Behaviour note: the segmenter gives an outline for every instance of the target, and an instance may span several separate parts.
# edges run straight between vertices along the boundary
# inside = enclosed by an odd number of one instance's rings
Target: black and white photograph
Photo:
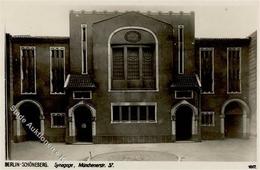
[[[3,168],[8,169],[30,168],[55,169],[95,168],[120,169],[257,169],[257,58],[257,31],[259,27],[259,1],[232,0],[224,1],[210,0],[182,1],[157,1],[79,0],[73,1],[63,0],[57,1],[4,0],[0,2],[1,40],[1,121],[1,143]]]

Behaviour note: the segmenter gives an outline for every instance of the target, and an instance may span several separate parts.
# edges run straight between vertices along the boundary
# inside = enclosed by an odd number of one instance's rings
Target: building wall
[[[9,62],[10,72],[9,76],[10,78],[9,87],[10,91],[8,103],[15,104],[23,100],[29,99],[37,102],[42,106],[44,115],[45,136],[52,142],[64,142],[69,133],[68,120],[66,120],[66,128],[51,128],[51,118],[50,113],[55,112],[60,112],[65,113],[68,117],[68,110],[81,101],[72,98],[72,91],[66,91],[66,95],[50,95],[50,46],[61,46],[65,47],[65,58],[66,78],[68,74],[82,74],[81,24],[87,24],[87,42],[88,74],[93,77],[97,87],[93,92],[92,99],[84,101],[95,108],[96,112],[96,134],[93,143],[127,143],[150,142],[172,142],[172,125],[171,110],[173,106],[181,102],[183,99],[174,99],[174,93],[170,90],[170,86],[178,72],[178,25],[184,25],[185,74],[191,74],[195,73],[199,75],[199,47],[214,47],[214,94],[201,94],[201,111],[215,111],[215,125],[211,127],[207,126],[198,127],[198,133],[201,133],[201,139],[216,139],[223,138],[223,134],[221,134],[221,110],[225,102],[231,99],[240,99],[249,105],[251,110],[250,116],[251,122],[251,133],[256,136],[256,38],[256,34],[251,35],[251,42],[249,46],[250,39],[198,39],[195,41],[194,13],[180,13],[158,14],[150,13],[144,14],[137,12],[117,13],[97,12],[89,13],[72,11],[70,14],[70,39],[66,38],[51,38],[44,37],[40,38],[12,37],[11,52],[6,56],[12,58]],[[158,77],[159,87],[158,91],[129,92],[124,91],[118,92],[113,91],[109,92],[108,85],[109,76],[108,53],[109,48],[108,39],[112,32],[119,28],[128,26],[142,27],[150,30],[154,33],[158,40]],[[111,103],[119,103],[121,102],[157,102],[156,123],[111,123]],[[36,51],[37,95],[21,95],[20,82],[20,46],[36,46]],[[227,47],[242,47],[241,72],[241,94],[227,94]],[[197,99],[199,98],[196,93],[193,99],[186,100],[194,106],[199,106]],[[23,135],[17,140],[14,135],[14,140],[23,141]]]
[[[212,139],[221,138],[220,123],[221,110],[223,106],[224,102],[235,98],[240,99],[248,103],[248,96],[249,98],[248,89],[249,81],[248,79],[249,75],[248,70],[249,72],[248,62],[249,64],[248,53],[248,46],[249,40],[247,39],[242,40],[240,39],[233,40],[223,39],[198,39],[196,43],[196,52],[195,56],[196,60],[197,74],[199,75],[200,66],[199,59],[199,48],[214,47],[214,94],[201,94],[201,111],[215,111],[215,126],[209,127],[211,126],[204,127],[203,125],[201,128],[202,139]],[[241,94],[227,94],[227,47],[241,47]]]
[[[250,129],[250,133],[252,136],[256,136],[257,128],[256,124],[257,118],[257,114],[256,110],[257,102],[256,96],[257,92],[257,32],[255,32],[249,36],[251,39],[249,47],[249,87],[248,86],[249,92],[249,103],[251,110],[251,114],[250,121],[251,119],[250,125],[251,123]]]
[[[67,100],[64,96],[66,95],[51,95],[50,92],[50,47],[65,47],[65,63],[66,75],[68,74],[70,69],[69,66],[69,42],[67,38],[61,39],[49,39],[18,38],[12,38],[13,45],[12,43],[12,53],[13,73],[13,90],[14,96],[13,103],[16,104],[21,101],[27,99],[32,100],[38,102],[42,106],[45,119],[44,121],[45,125],[45,136],[51,141],[64,141],[65,132],[65,128],[51,128],[51,118],[50,113],[55,112],[62,112],[66,114]],[[36,46],[36,89],[37,95],[29,95],[21,94],[20,61],[20,46]],[[20,132],[24,135],[23,131]]]
[[[71,62],[71,73],[82,73],[79,67],[81,59],[81,24],[87,24],[88,44],[88,63],[89,73],[94,75],[94,79],[98,86],[93,95],[93,100],[97,113],[96,121],[97,129],[97,135],[96,139],[97,143],[104,142],[111,142],[111,140],[125,140],[129,142],[135,140],[134,137],[151,136],[150,140],[157,141],[164,140],[169,142],[171,134],[171,123],[170,110],[174,103],[169,90],[169,86],[173,76],[178,73],[176,64],[178,55],[177,48],[178,25],[184,25],[185,47],[185,57],[190,58],[194,55],[194,14],[186,14],[180,13],[173,15],[161,15],[143,14],[135,12],[131,12],[124,14],[106,13],[96,13],[92,14],[81,12],[82,13],[71,12],[70,17],[70,32],[71,38],[70,42],[71,54],[73,58]],[[147,28],[155,33],[159,41],[159,92],[108,92],[108,49],[107,45],[109,36],[114,30],[127,26],[135,26]],[[111,124],[111,103],[116,102],[157,102],[157,123],[125,123]],[[195,71],[193,60],[186,60],[186,68],[185,72],[190,73]],[[123,137],[120,139],[112,139],[113,136]],[[144,140],[149,143],[149,139],[135,139],[140,141]],[[157,139],[151,138],[160,135]]]
[[[97,136],[170,136],[171,132],[170,116],[171,102],[171,98],[169,95],[168,85],[172,77],[171,71],[173,66],[172,63],[172,54],[173,50],[171,41],[166,38],[172,34],[172,29],[170,25],[160,22],[148,17],[142,16],[138,16],[134,13],[131,13],[95,24],[93,27],[94,32],[93,36],[94,72],[95,81],[98,83],[98,87],[95,92],[93,98],[94,103],[100,103],[96,104],[97,116]],[[154,32],[157,37],[159,42],[158,52],[159,66],[159,92],[108,92],[108,47],[107,43],[110,34],[116,29],[125,26],[138,26],[147,28]],[[157,102],[157,123],[125,123],[111,124],[111,102]],[[100,36],[101,32],[103,36]]]

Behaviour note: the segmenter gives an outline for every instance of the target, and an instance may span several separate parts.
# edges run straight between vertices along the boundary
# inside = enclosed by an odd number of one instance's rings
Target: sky
[[[170,11],[177,12],[183,11],[186,12],[195,11],[195,36],[199,38],[202,37],[215,38],[244,38],[256,30],[258,26],[258,11],[259,5],[257,0],[228,0],[224,1],[206,0],[199,0],[193,1],[189,0],[159,0],[126,0],[128,1],[120,0],[75,0],[73,1],[65,0],[45,1],[41,0],[37,1],[21,0],[1,0],[2,21],[4,31],[15,35],[50,36],[69,36],[69,10],[83,10],[90,11],[94,10],[99,11],[112,11],[116,10],[121,11],[132,10],[145,12],[148,11],[158,12],[159,11],[166,12]]]

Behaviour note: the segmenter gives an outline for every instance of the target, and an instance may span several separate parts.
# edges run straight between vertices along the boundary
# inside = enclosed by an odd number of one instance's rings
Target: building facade
[[[255,124],[252,119],[256,116],[254,104],[255,100],[253,96],[256,92],[254,77],[257,71],[251,66],[256,59],[255,48],[256,41],[254,33],[252,37],[227,39],[203,38],[195,38],[195,20],[194,13],[152,13],[128,12],[124,13],[114,12],[100,12],[70,11],[70,37],[38,37],[6,35],[7,111],[10,139],[16,142],[31,140],[37,140],[37,138],[26,125],[19,120],[9,108],[13,106],[37,129],[51,142],[58,142],[75,143],[79,142],[102,143],[135,143],[172,142],[185,140],[198,141],[209,139],[240,138],[248,138],[251,133],[256,135]]]

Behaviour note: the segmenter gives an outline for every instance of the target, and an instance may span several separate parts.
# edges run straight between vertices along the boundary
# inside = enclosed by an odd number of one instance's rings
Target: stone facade
[[[103,143],[137,143],[170,142],[181,140],[200,141],[206,139],[221,139],[229,137],[247,138],[251,132],[255,136],[255,131],[250,130],[256,123],[252,122],[256,115],[255,111],[256,75],[256,53],[256,37],[248,38],[221,39],[195,38],[195,22],[194,13],[151,13],[129,12],[124,13],[112,12],[84,12],[70,11],[70,37],[35,37],[6,35],[7,93],[7,109],[13,105],[25,116],[30,108],[35,106],[35,116],[27,115],[28,119],[38,122],[39,131],[51,142],[62,142],[71,143],[80,142]],[[10,139],[19,142],[31,139],[25,126],[9,110],[9,129]],[[35,60],[35,72],[36,93],[21,93],[24,76],[30,73],[30,64]],[[213,78],[211,93],[205,94],[205,82],[202,77],[203,71],[203,56],[206,57],[205,62],[212,61],[212,65],[206,69],[212,69]],[[53,65],[58,64],[57,69],[64,68],[65,79],[62,83],[62,92],[52,93],[55,83],[54,79],[56,72]],[[228,88],[235,87],[228,84],[235,68],[234,74],[239,84],[239,92],[229,93]],[[33,46],[35,50],[34,58],[25,63],[23,49],[32,49]],[[240,64],[239,69],[230,64],[232,55],[240,58],[236,64]],[[64,65],[59,62],[58,57],[64,58]],[[237,50],[232,53],[227,50]],[[34,79],[28,78],[29,83]],[[22,67],[28,67],[28,71]]]

